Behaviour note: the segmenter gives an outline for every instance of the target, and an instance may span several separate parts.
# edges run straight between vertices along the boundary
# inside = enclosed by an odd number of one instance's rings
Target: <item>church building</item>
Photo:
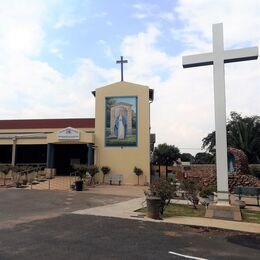
[[[150,179],[150,104],[153,100],[153,90],[146,86],[122,81],[119,82],[98,88],[92,92],[95,102],[95,118],[51,119],[0,120],[0,164],[10,164],[14,165],[27,164],[44,165],[46,171],[55,173],[57,175],[70,175],[72,164],[95,164],[99,167],[108,166],[112,169],[110,174],[119,174],[123,176],[122,184],[137,184],[137,178],[133,172],[134,166],[143,169],[143,174],[140,178],[140,184],[149,183]]]

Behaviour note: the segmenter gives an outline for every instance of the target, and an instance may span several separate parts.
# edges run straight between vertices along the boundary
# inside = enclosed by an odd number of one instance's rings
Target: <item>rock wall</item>
[[[214,164],[205,164],[203,165],[199,164],[197,165],[193,165],[187,166],[181,165],[173,166],[172,169],[173,173],[176,174],[176,179],[181,180],[182,180],[185,178],[205,178],[210,176],[214,176],[216,173],[216,168]]]
[[[249,174],[248,158],[247,158],[246,154],[242,151],[238,149],[234,148],[228,147],[228,154],[232,154],[233,155],[235,159],[235,163],[234,172],[237,174]]]
[[[251,175],[233,174],[229,174],[228,178],[229,186],[229,191],[232,192],[236,186],[245,186],[256,187],[260,187],[260,183],[259,179]],[[210,177],[198,179],[204,186],[215,185],[215,187],[217,183],[216,180],[216,176],[210,176]]]
[[[171,166],[168,167],[168,171],[174,173],[178,181],[182,181],[183,179],[188,178],[196,180],[206,186],[211,185],[216,185],[216,168],[215,164],[201,164],[197,165],[193,165],[187,166],[183,165]],[[229,191],[233,191],[234,187],[239,186],[245,186],[260,187],[260,180],[254,176],[250,175],[248,168],[245,167],[248,166],[247,162],[242,154],[233,150],[232,151],[236,159],[243,161],[237,163],[236,168],[237,172],[229,173]],[[166,166],[161,166],[161,176],[165,176],[166,170]],[[158,172],[159,167],[155,165],[155,170]]]

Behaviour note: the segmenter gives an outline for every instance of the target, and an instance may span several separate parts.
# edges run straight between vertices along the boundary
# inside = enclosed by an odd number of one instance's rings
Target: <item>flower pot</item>
[[[75,181],[75,187],[76,191],[82,191],[83,189],[83,181],[81,180],[77,181]]]
[[[154,219],[161,219],[160,217],[160,213],[161,199],[158,197],[154,197],[150,196],[152,197],[148,197],[146,198],[147,206],[147,217]]]
[[[16,183],[16,188],[21,188],[22,186],[22,184],[20,183]]]

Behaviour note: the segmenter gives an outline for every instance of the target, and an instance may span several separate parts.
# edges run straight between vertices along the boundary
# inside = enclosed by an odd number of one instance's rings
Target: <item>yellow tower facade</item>
[[[153,94],[152,90],[147,86],[140,85],[122,81],[96,89],[95,94],[96,99],[95,112],[95,162],[99,167],[106,166],[111,168],[110,175],[116,174],[121,175],[123,184],[138,184],[138,179],[133,171],[135,167],[141,168],[143,172],[139,179],[140,184],[145,184],[150,182],[150,104]]]

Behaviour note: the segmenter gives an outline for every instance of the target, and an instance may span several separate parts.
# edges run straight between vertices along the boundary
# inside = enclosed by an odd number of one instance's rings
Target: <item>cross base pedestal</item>
[[[242,219],[240,209],[238,206],[224,205],[223,204],[221,205],[215,204],[217,205],[211,205],[207,208],[206,212],[205,217],[212,218],[217,218],[221,219],[232,220],[241,221]]]

